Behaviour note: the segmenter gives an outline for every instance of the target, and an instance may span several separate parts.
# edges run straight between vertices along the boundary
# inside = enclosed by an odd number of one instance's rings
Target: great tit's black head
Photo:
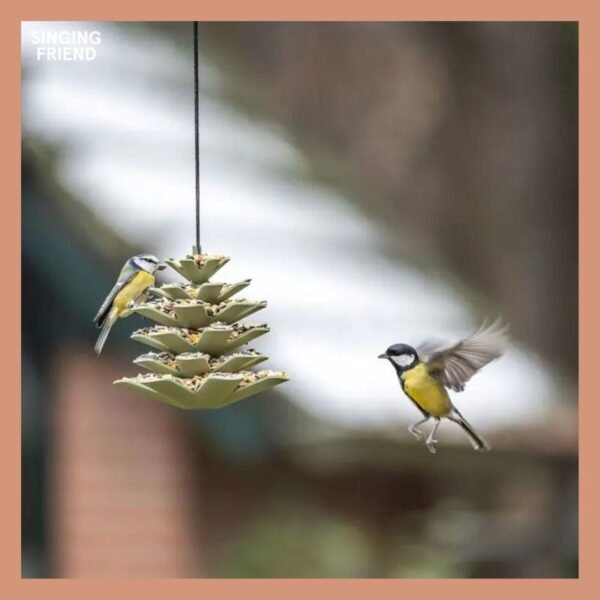
[[[415,365],[419,360],[418,354],[414,348],[406,344],[394,344],[387,349],[385,353],[381,354],[378,358],[382,358],[387,359],[395,366],[397,370],[405,370]]]

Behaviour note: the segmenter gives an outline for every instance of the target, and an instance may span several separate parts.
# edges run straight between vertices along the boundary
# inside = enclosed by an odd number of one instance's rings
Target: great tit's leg
[[[430,452],[435,454],[437,451],[436,447],[438,442],[435,436],[437,430],[440,424],[440,419],[435,416],[435,423],[433,428],[426,440],[425,444]]]
[[[419,429],[420,426],[428,421],[431,417],[427,416],[425,418],[409,426],[408,429],[409,433],[419,441],[423,441],[425,439],[425,435]]]

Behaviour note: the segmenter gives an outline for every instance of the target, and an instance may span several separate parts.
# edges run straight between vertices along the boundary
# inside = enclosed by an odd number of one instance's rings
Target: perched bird
[[[459,392],[464,390],[465,383],[479,370],[502,355],[508,343],[508,327],[498,320],[488,327],[485,323],[473,334],[446,348],[438,342],[428,341],[415,348],[405,344],[394,344],[378,357],[389,360],[394,367],[403,391],[425,417],[409,427],[409,431],[418,441],[423,441],[425,436],[419,428],[431,418],[435,420],[434,428],[424,442],[431,453],[435,453],[437,442],[435,435],[441,419],[446,418],[460,425],[467,435],[474,449],[480,451],[490,450],[490,446],[481,438],[453,404],[446,388]]]
[[[140,254],[129,259],[122,268],[116,283],[104,301],[93,321],[101,331],[95,346],[96,353],[100,354],[111,328],[118,318],[128,316],[132,307],[145,298],[148,288],[155,283],[154,271],[163,269],[167,266],[160,262],[155,256],[148,254]]]

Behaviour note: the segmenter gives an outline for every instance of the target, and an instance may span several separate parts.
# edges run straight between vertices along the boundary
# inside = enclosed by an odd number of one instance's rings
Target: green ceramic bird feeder
[[[180,260],[170,259],[165,262],[187,281],[179,284],[169,283],[150,289],[151,299],[134,307],[133,311],[154,322],[154,325],[137,330],[131,335],[132,339],[148,346],[153,350],[138,357],[133,362],[148,371],[133,377],[125,377],[113,382],[117,385],[139,391],[154,399],[180,408],[193,409],[220,408],[271,388],[288,380],[287,373],[267,370],[254,371],[249,370],[269,358],[252,349],[243,349],[249,342],[269,332],[266,324],[240,324],[239,321],[265,308],[267,303],[233,297],[250,284],[250,279],[231,284],[210,282],[209,279],[230,260],[225,256],[196,253],[194,248],[193,253]]]

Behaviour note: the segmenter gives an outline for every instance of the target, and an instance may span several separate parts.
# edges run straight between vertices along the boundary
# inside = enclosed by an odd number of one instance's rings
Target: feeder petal
[[[267,305],[266,301],[260,302],[253,302],[245,300],[241,300],[239,301],[233,301],[217,313],[218,320],[227,323],[233,323],[242,319],[266,307]]]
[[[219,356],[227,351],[230,337],[234,331],[233,327],[220,327],[217,329],[211,328],[207,328],[202,331],[199,339],[194,348],[195,350],[206,353],[212,356]]]
[[[198,286],[196,298],[212,304],[218,304],[227,300],[250,284],[252,280],[248,279],[234,284],[215,283],[207,282]]]
[[[196,350],[196,348],[191,342],[186,339],[178,331],[159,331],[153,334],[152,333],[152,338],[162,344],[163,348],[168,350],[176,354],[187,352],[192,352]]]
[[[178,320],[168,315],[155,306],[146,304],[142,304],[133,309],[133,312],[165,326],[176,327],[179,325]]]
[[[238,388],[231,396],[228,403],[232,403],[249,397],[256,394],[260,393],[287,381],[290,378],[284,373],[276,373],[278,374],[269,375],[259,380],[244,387]]]
[[[190,297],[182,284],[165,284],[158,288],[151,288],[150,292],[154,295],[162,297],[173,300],[180,299],[189,299]]]
[[[207,302],[211,304],[218,304],[220,301],[220,296],[225,285],[226,284],[220,283],[215,283],[207,282],[200,285],[197,289],[197,299]]]
[[[218,367],[215,368],[215,372],[231,373],[249,369],[251,367],[255,366],[260,363],[266,361],[268,357],[260,354],[256,355],[251,355],[235,354],[230,356],[226,356]]]
[[[193,329],[199,329],[205,327],[210,323],[212,319],[208,314],[203,302],[197,304],[181,305],[175,305],[173,309],[177,318],[175,322],[177,326]]]
[[[144,344],[149,346],[157,350],[163,351],[168,349],[165,345],[155,338],[154,335],[148,334],[143,334],[135,332],[130,336],[132,340],[137,341]]]
[[[134,364],[138,365],[151,371],[158,374],[166,374],[177,375],[179,370],[166,364],[166,362],[160,360],[155,356],[151,354],[144,354],[133,360]]]
[[[183,385],[179,383],[171,376],[165,376],[165,377],[151,381],[145,384],[150,389],[157,392],[162,396],[170,399],[171,403],[182,408],[193,404],[194,400],[194,394]]]
[[[211,374],[201,386],[196,399],[196,408],[219,408],[229,403],[229,399],[234,391],[237,389],[242,378],[242,375],[229,375]]]
[[[235,338],[233,338],[227,343],[226,352],[230,352],[269,332],[269,328],[265,325],[251,325],[249,329]]]
[[[187,354],[176,356],[176,360],[180,372],[183,377],[192,377],[196,375],[202,375],[207,373],[211,370],[209,363],[210,356],[202,353],[191,353]]]
[[[228,285],[224,285],[220,294],[218,298],[218,302],[222,302],[227,300],[240,291],[246,288],[251,283],[251,279],[247,279],[245,280],[234,284]]]
[[[116,385],[123,388],[141,392],[155,400],[166,403],[173,406],[178,406],[178,404],[169,397],[160,393],[159,392],[148,387],[134,378],[123,378],[112,382]]]

